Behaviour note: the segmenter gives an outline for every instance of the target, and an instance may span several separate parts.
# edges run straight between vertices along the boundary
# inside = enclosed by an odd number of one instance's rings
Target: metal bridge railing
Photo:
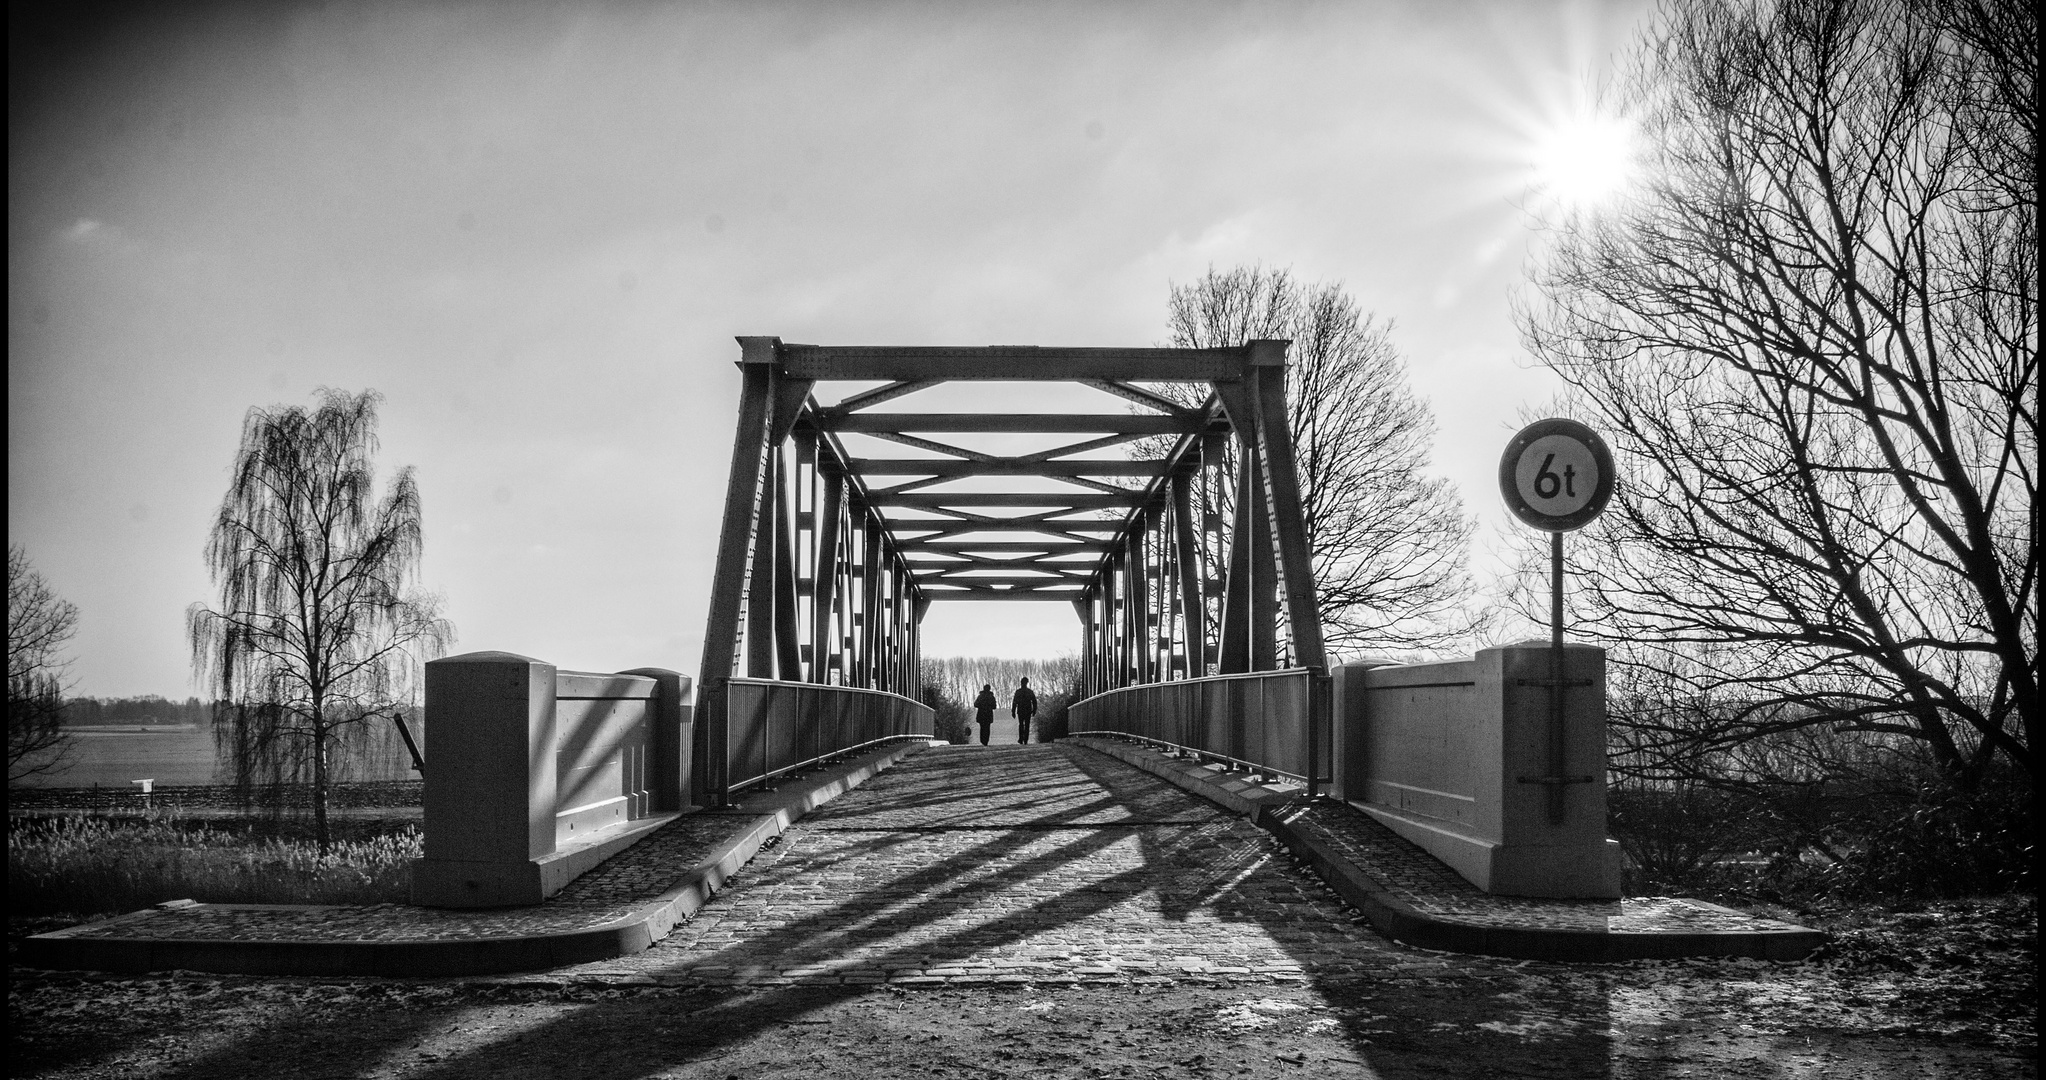
[[[1331,756],[1329,750],[1330,680],[1309,669],[1290,669],[1137,685],[1104,692],[1070,706],[1069,735],[1121,735],[1192,752],[1203,758],[1219,760],[1302,781],[1313,795],[1330,778]]]
[[[895,738],[933,736],[935,710],[903,695],[862,688],[756,679],[731,678],[727,684],[724,795],[824,759]]]

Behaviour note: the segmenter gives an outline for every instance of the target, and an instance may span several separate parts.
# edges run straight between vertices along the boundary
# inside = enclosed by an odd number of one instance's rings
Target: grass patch
[[[8,908],[10,916],[122,913],[185,897],[205,903],[366,904],[406,901],[409,889],[409,862],[422,854],[422,836],[412,824],[350,830],[354,835],[338,840],[324,857],[305,839],[181,820],[172,814],[137,818],[67,817],[10,819],[8,830]]]

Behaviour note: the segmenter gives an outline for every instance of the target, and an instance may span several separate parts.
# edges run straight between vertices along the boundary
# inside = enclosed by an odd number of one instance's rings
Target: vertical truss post
[[[774,454],[775,496],[772,505],[775,518],[774,571],[774,642],[776,657],[776,677],[787,680],[800,680],[802,676],[798,619],[798,604],[795,569],[794,536],[791,518],[793,490],[786,455],[777,448]]]
[[[838,653],[840,643],[835,622],[839,594],[839,552],[844,479],[835,469],[827,470],[819,466],[818,478],[822,486],[816,544],[816,563],[812,599],[812,651],[811,682],[829,683],[832,657]]]
[[[1269,509],[1264,456],[1261,449],[1255,458],[1258,467],[1252,478],[1253,497],[1251,511],[1251,665],[1253,670],[1274,670],[1278,663],[1278,631],[1277,562],[1273,539],[1272,519]]]
[[[920,644],[920,623],[929,601],[914,584],[914,576],[906,560],[902,562],[903,612],[902,679],[900,692],[906,696],[915,697],[918,683],[918,656]]]
[[[1201,556],[1196,543],[1191,507],[1191,477],[1185,470],[1173,476],[1171,482],[1172,513],[1177,557],[1175,561],[1184,625],[1184,644],[1187,661],[1187,678],[1197,678],[1206,676],[1205,609],[1202,597]]]
[[[1273,539],[1282,578],[1294,656],[1300,665],[1326,675],[1326,656],[1317,605],[1310,550],[1286,405],[1284,376],[1287,341],[1255,341],[1250,344],[1259,406],[1256,430]]]
[[[914,612],[915,618],[912,641],[912,668],[915,673],[915,697],[921,702],[923,689],[921,665],[921,624],[927,615],[932,602],[928,596],[919,596],[916,602]]]
[[[1152,626],[1156,590],[1151,587],[1149,549],[1151,532],[1141,510],[1136,519],[1138,523],[1131,538],[1130,585],[1133,599],[1131,624],[1132,630],[1130,665],[1132,684],[1142,684],[1150,681],[1150,663],[1155,651]]]
[[[1226,593],[1228,558],[1224,543],[1223,519],[1219,506],[1219,496],[1227,476],[1229,438],[1226,432],[1210,428],[1202,437],[1200,464],[1201,538],[1204,554],[1201,566],[1204,631],[1207,651],[1205,664],[1209,674],[1220,673],[1222,615]],[[1215,617],[1210,625],[1206,619],[1211,597]],[[1211,586],[1208,580],[1208,567],[1214,567],[1214,580]]]
[[[798,637],[801,668],[793,678],[811,681],[822,654],[816,647],[818,619],[815,598],[822,590],[816,572],[820,564],[821,506],[824,481],[819,465],[818,438],[814,428],[800,427],[795,433],[796,465],[792,480],[795,497],[796,526],[794,534],[793,563],[798,623],[809,631]]]
[[[1143,666],[1146,635],[1144,625],[1148,615],[1149,598],[1144,577],[1143,554],[1144,534],[1139,516],[1134,527],[1129,533],[1125,551],[1124,574],[1127,589],[1125,601],[1126,645],[1123,686],[1146,682]]]
[[[841,524],[837,593],[834,650],[837,660],[840,684],[856,686],[858,627],[856,623],[858,588],[856,569],[860,562],[857,548],[863,535],[859,525],[865,508],[852,496],[848,480],[845,515]]]
[[[1090,587],[1081,598],[1071,601],[1082,626],[1080,674],[1081,678],[1080,697],[1092,696],[1093,681],[1092,674],[1095,649],[1095,639],[1091,613],[1095,590]]]
[[[1251,550],[1254,545],[1255,465],[1249,444],[1239,444],[1232,526],[1230,532],[1222,614],[1222,633],[1217,667],[1219,674],[1239,674],[1251,671],[1252,604],[1251,599],[1253,590]]]
[[[900,583],[901,573],[896,559],[891,556],[885,565],[882,582],[886,632],[880,643],[882,650],[878,688],[892,692],[899,690],[900,658],[905,610]]]
[[[1083,616],[1086,631],[1089,635],[1087,696],[1098,694],[1106,688],[1103,672],[1107,654],[1102,612],[1106,610],[1108,590],[1106,569],[1104,565],[1097,573],[1089,590],[1089,609]]]
[[[1263,461],[1276,552],[1283,582],[1295,661],[1311,672],[1310,716],[1308,726],[1309,798],[1318,795],[1320,766],[1319,751],[1324,733],[1331,729],[1333,703],[1313,575],[1312,554],[1306,529],[1285,395],[1286,341],[1256,341],[1251,343],[1251,361],[1259,407],[1256,431]]]
[[[1169,537],[1164,508],[1160,507],[1148,513],[1147,537],[1146,588],[1153,599],[1150,608],[1151,616],[1148,637],[1147,681],[1163,681],[1170,678],[1170,658],[1173,635],[1173,598],[1176,591],[1169,572]]]
[[[859,645],[859,680],[856,685],[869,688],[876,687],[879,654],[878,639],[883,630],[884,618],[881,603],[880,577],[882,553],[881,528],[874,510],[869,508],[863,531],[862,554],[862,598],[861,631]]]
[[[898,569],[895,581],[898,636],[896,652],[894,692],[913,697],[913,684],[911,660],[912,642],[915,627],[914,602],[909,587],[910,573],[906,565],[898,558]]]
[[[1124,662],[1122,650],[1126,619],[1124,608],[1126,583],[1123,579],[1123,554],[1115,553],[1105,575],[1104,607],[1102,617],[1104,641],[1104,690],[1114,689],[1124,685]]]
[[[794,635],[777,629],[785,617],[792,625],[794,616],[793,578],[787,553],[789,524],[786,506],[787,488],[782,444],[788,439],[814,381],[781,376],[772,357],[765,362],[769,367],[769,406],[758,499],[756,503],[750,589],[746,601],[746,669],[748,677],[775,678],[778,659],[785,666],[793,653]],[[758,339],[741,339],[745,349]],[[772,353],[780,348],[777,342],[764,350]]]
[[[1278,606],[1275,586],[1278,573],[1278,559],[1267,483],[1274,470],[1264,457],[1268,442],[1261,437],[1262,395],[1255,365],[1241,381],[1214,384],[1236,433],[1243,466],[1238,485],[1237,534],[1232,537],[1232,599],[1237,561],[1248,555],[1247,593],[1249,670],[1269,670],[1276,667]],[[1290,441],[1286,442],[1289,457],[1283,469],[1291,477]],[[1279,361],[1283,366],[1284,342],[1279,342]]]
[[[716,805],[722,805],[726,789],[726,719],[727,683],[737,666],[740,641],[741,608],[746,605],[747,565],[755,540],[769,446],[768,435],[772,420],[774,365],[779,340],[771,337],[740,338],[742,383],[739,409],[715,564],[698,689],[698,720],[695,726],[695,788]]]
[[[766,463],[763,469],[762,494],[757,512],[747,600],[745,647],[745,675],[750,678],[774,678],[774,618],[776,607],[777,532],[781,514],[776,480],[779,472],[779,449],[771,441],[766,447]]]

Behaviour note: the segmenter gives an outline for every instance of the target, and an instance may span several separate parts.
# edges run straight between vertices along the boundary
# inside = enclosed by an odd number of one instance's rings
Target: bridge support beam
[[[792,345],[770,337],[741,337],[742,392],[701,668],[703,791],[722,793],[727,681],[736,676],[916,693],[920,655],[919,627],[929,602],[942,599],[1063,600],[1073,603],[1083,627],[1082,688],[1091,695],[1144,683],[1302,667],[1327,677],[1285,395],[1286,341],[1208,349],[891,348]],[[1074,382],[1140,405],[1143,414],[1002,414],[877,412],[873,407],[949,381],[1041,381]],[[1041,451],[1005,456],[925,436],[942,432],[1071,433],[1081,437]],[[920,457],[855,457],[840,438],[847,435],[895,442],[923,453]],[[947,485],[984,476],[1044,481],[1050,488],[961,491]],[[1159,435],[1172,437],[1164,452],[1112,459],[1091,452]],[[810,395],[820,380],[880,383],[825,407]],[[1205,400],[1148,390],[1153,382],[1191,385]]]

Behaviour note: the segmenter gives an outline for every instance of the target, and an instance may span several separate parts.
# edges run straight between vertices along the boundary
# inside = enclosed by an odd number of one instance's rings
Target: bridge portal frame
[[[1299,667],[1325,678],[1328,672],[1285,392],[1286,341],[1260,339],[1232,349],[817,346],[740,336],[742,387],[698,682],[699,791],[723,792],[728,679],[743,677],[859,687],[914,696],[921,649],[919,626],[934,600],[1067,600],[1082,621],[1082,696],[1137,684]],[[873,407],[944,382],[1069,382],[1111,393],[1147,411],[1133,414],[875,413]],[[1032,455],[999,456],[925,438],[919,432],[1097,435]],[[1060,487],[1026,493],[940,491],[949,480],[987,476],[1035,478]],[[902,459],[855,458],[839,438],[847,432],[888,440],[940,456]],[[1106,459],[1077,456],[1155,435],[1173,439],[1161,457]],[[1143,387],[1143,382],[1205,385],[1206,400],[1192,408]],[[823,380],[881,383],[826,407],[812,393]],[[1206,495],[1225,482],[1235,508],[1226,523]],[[1206,578],[1204,563],[1221,566],[1219,588]],[[1115,518],[1075,517],[1108,510]]]

